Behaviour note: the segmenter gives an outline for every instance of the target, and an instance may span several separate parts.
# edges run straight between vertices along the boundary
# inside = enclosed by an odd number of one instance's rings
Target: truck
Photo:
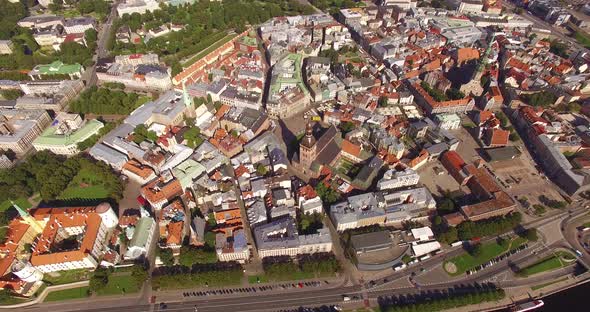
[[[407,267],[406,264],[402,264],[398,265],[394,267],[394,271],[399,271],[405,269]]]
[[[351,298],[349,296],[345,295],[343,295],[343,301],[346,302],[351,301]]]

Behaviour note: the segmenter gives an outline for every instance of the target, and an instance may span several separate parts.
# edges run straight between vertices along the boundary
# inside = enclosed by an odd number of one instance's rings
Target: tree
[[[345,133],[347,133],[351,131],[356,128],[356,126],[353,122],[347,121],[340,124],[340,129]]]
[[[464,93],[459,90],[454,88],[451,88],[446,91],[446,96],[451,100],[457,100],[462,99],[465,97]]]
[[[380,96],[378,102],[379,107],[387,107],[388,105],[388,97],[384,96]]]
[[[89,290],[93,292],[96,292],[104,288],[108,284],[110,272],[106,269],[102,267],[98,267],[90,279],[89,284]]]
[[[135,265],[132,270],[131,275],[137,285],[139,285],[146,281],[148,278],[148,271],[141,265]]]
[[[256,170],[257,174],[261,176],[265,176],[268,172],[268,169],[262,164],[258,164]]]
[[[217,256],[214,249],[204,248],[198,248],[190,246],[182,246],[180,250],[179,263],[185,266],[190,267],[195,264],[200,264],[217,263]]]
[[[331,188],[326,186],[323,182],[320,182],[315,188],[315,190],[322,200],[325,204],[329,205],[334,203],[340,200],[340,195],[338,192]]]
[[[537,241],[538,239],[538,234],[536,229],[534,228],[530,228],[525,231],[524,236],[527,240],[532,241]]]
[[[195,126],[196,127],[192,127],[184,133],[184,137],[187,141],[187,145],[192,148],[195,148],[201,145],[204,141],[204,140],[200,135],[200,130],[199,128]]]
[[[477,244],[473,246],[472,246],[469,252],[473,257],[477,257],[481,256],[483,251],[481,245],[482,244]]]
[[[2,90],[0,94],[7,100],[15,100],[23,95],[23,92],[20,90],[12,89],[8,89],[6,90]]]
[[[174,265],[174,257],[172,252],[170,249],[157,247],[157,254],[160,259],[165,266],[170,266]]]

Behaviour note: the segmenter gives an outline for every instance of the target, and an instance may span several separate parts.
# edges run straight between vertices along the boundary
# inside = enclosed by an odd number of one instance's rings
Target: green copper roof
[[[96,120],[88,120],[83,127],[73,132],[68,135],[62,135],[54,134],[58,127],[54,126],[48,127],[39,137],[34,140],[33,144],[38,145],[53,145],[51,146],[60,145],[67,145],[76,144],[85,140],[91,136],[97,133],[104,125],[100,121]]]
[[[183,188],[189,187],[192,183],[193,179],[198,177],[207,169],[203,165],[199,163],[194,160],[189,158],[172,169],[174,176],[178,179],[180,183]]]
[[[79,64],[65,64],[60,61],[54,61],[53,63],[44,65],[39,65],[35,68],[39,73],[44,75],[61,74],[69,74],[80,73],[82,70],[82,66]]]

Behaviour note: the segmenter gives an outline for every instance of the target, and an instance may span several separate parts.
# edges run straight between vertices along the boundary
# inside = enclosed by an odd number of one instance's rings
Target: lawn
[[[453,273],[447,272],[449,275],[456,276],[465,273],[466,271],[476,267],[477,266],[485,263],[509,250],[515,249],[524,244],[527,240],[521,237],[516,237],[511,241],[511,245],[507,248],[502,247],[496,241],[482,245],[481,250],[481,254],[476,257],[466,252],[447,261],[444,263],[450,262],[456,265],[457,271]],[[446,270],[446,265],[444,265],[444,266]]]
[[[549,282],[533,286],[531,288],[533,291],[536,290],[546,287],[550,285],[558,283],[564,281],[568,279],[569,278],[565,277],[563,278]]]
[[[152,277],[152,288],[155,290],[163,290],[182,289],[203,287],[207,285],[211,287],[220,287],[240,285],[242,281],[243,274],[242,270],[234,270],[230,271],[218,271],[202,272],[194,274],[162,275]]]
[[[582,31],[576,31],[574,35],[574,37],[579,43],[587,48],[590,48],[590,36],[589,34]]]
[[[231,35],[227,35],[213,44],[209,47],[200,52],[183,63],[183,66],[187,67],[191,65],[205,56],[224,44],[228,42],[236,36],[236,34],[229,34]]]
[[[108,190],[100,179],[91,171],[83,168],[74,178],[60,196],[60,199],[97,199],[108,198],[110,194]]]
[[[590,222],[587,222],[583,224],[583,227],[587,227],[586,228],[590,227]]]
[[[260,283],[265,283],[269,282],[268,277],[264,275],[258,275],[256,276],[248,276],[248,283],[251,284],[257,284],[259,279]]]
[[[76,270],[71,270],[54,272],[60,275],[56,277],[54,277],[49,274],[44,274],[44,281],[51,285],[56,285],[67,284],[80,281],[89,280],[89,271],[86,269],[78,269]]]
[[[67,300],[85,298],[89,296],[89,289],[88,285],[83,287],[68,289],[66,289],[52,292],[48,294],[44,301],[47,302]]]
[[[13,201],[22,208],[24,209],[28,209],[32,207],[31,203],[25,198],[19,198]],[[9,209],[12,205],[10,201],[8,200],[7,200],[0,204],[0,212],[3,212]]]
[[[545,258],[533,264],[522,269],[517,273],[519,276],[526,277],[536,274],[561,268],[569,264],[563,259],[574,259],[573,255],[565,252],[560,252]]]
[[[141,286],[136,283],[130,275],[109,275],[107,285],[103,288],[97,291],[98,296],[110,295],[114,295],[132,293],[138,292]]]

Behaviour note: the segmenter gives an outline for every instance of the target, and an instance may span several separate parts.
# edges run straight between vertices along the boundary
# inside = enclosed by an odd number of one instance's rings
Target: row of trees
[[[391,312],[428,311],[438,311],[447,310],[480,303],[494,301],[499,301],[505,297],[505,292],[501,289],[478,289],[478,290],[466,293],[449,293],[431,298],[418,298],[422,301],[412,300],[402,300],[398,298],[393,299],[385,304],[382,300],[381,307],[382,311]]]
[[[554,104],[557,99],[557,96],[552,92],[544,90],[544,91],[539,92],[531,94],[528,94],[522,95],[523,101],[530,105],[535,106],[549,107],[550,106]]]
[[[53,0],[51,4],[47,7],[54,13],[59,13],[67,7],[76,9],[80,13],[84,15],[94,13],[102,18],[106,17],[109,12],[109,4],[104,0]]]
[[[143,27],[147,29],[153,29],[168,23],[186,25],[184,29],[159,38],[154,38],[145,43],[137,45],[120,43],[115,41],[114,32],[111,36],[108,47],[116,54],[123,52],[137,53],[151,51],[165,57],[164,61],[173,68],[173,75],[181,70],[180,61],[184,58],[195,54],[208,47],[225,36],[227,30],[234,29],[238,32],[245,30],[247,25],[253,25],[258,24],[276,16],[306,14],[315,12],[311,6],[305,5],[296,0],[271,0],[263,1],[241,0],[232,1],[200,1],[180,6],[162,5],[161,9],[141,15],[135,13],[130,15],[126,14],[114,24],[113,31],[117,30],[120,26],[127,25],[133,32]]]
[[[470,221],[466,221],[460,224],[456,227],[449,227],[444,224],[440,215],[433,218],[433,229],[436,234],[438,240],[443,243],[449,244],[458,240],[469,240],[473,238],[498,235],[514,229],[519,225],[522,220],[521,214],[517,212],[505,216],[493,218],[475,222]]]
[[[38,192],[43,200],[55,200],[65,190],[72,179],[83,169],[94,174],[103,181],[104,185],[107,186],[110,193],[110,197],[114,199],[121,199],[123,187],[117,176],[111,170],[109,166],[102,162],[94,162],[80,156],[76,156],[69,158],[56,155],[48,151],[42,151],[33,155],[10,170],[4,170],[0,171],[0,202],[10,199],[14,199],[22,197],[27,198]]]
[[[242,268],[237,262],[220,262],[213,264],[198,264],[191,267],[176,265],[178,266],[166,266],[156,268],[152,273],[152,289],[163,289],[186,288],[209,285],[211,286],[218,285],[225,285],[239,283],[243,275]]]
[[[434,100],[439,102],[443,101],[464,99],[465,94],[459,90],[454,88],[451,88],[444,92],[436,88],[434,88],[424,81],[422,81],[421,86]]]
[[[130,113],[135,109],[150,99],[146,97],[141,97],[135,93],[128,93],[121,91],[117,91],[106,88],[97,88],[96,86],[92,86],[80,94],[78,98],[70,103],[70,110],[74,112],[81,113],[108,114],[117,114],[126,115]]]

